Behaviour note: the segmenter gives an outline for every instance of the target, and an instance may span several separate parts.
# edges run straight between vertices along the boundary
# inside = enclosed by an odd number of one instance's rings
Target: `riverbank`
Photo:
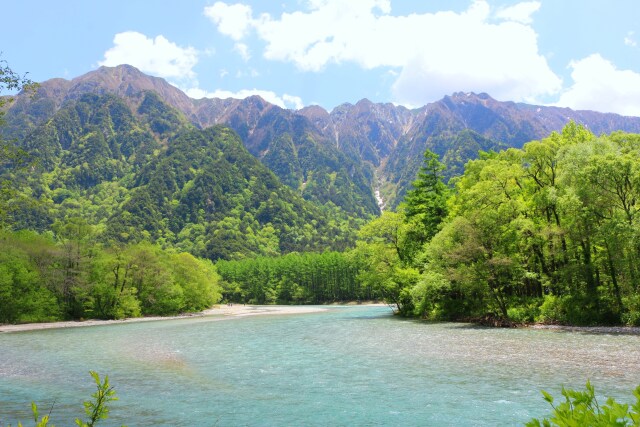
[[[520,323],[492,315],[488,315],[481,317],[460,319],[459,321],[466,323],[470,323],[482,326],[500,328],[524,328],[548,330],[559,331],[587,333],[600,334],[613,334],[636,335],[640,335],[640,327],[617,325],[619,326],[577,326],[539,323]]]
[[[369,301],[361,303],[349,302],[342,304],[334,304],[323,306],[285,305],[251,305],[235,304],[231,305],[221,304],[198,313],[190,313],[173,316],[155,316],[121,319],[123,320],[101,320],[93,319],[81,321],[65,321],[41,323],[11,324],[0,324],[0,333],[16,332],[66,328],[83,327],[117,324],[180,319],[198,317],[219,317],[221,320],[228,317],[241,317],[263,315],[287,315],[311,313],[326,311],[333,305],[388,306],[383,303]],[[584,333],[603,334],[640,335],[640,327],[618,326],[574,326],[543,324],[514,324],[510,327],[520,327],[533,329]],[[470,321],[470,323],[482,324],[478,322]]]
[[[524,326],[533,329],[538,329],[560,331],[575,332],[601,334],[613,334],[636,335],[640,335],[640,327],[626,326],[571,326],[559,325],[537,324],[533,324]]]
[[[98,320],[94,319],[81,321],[67,321],[40,323],[32,323],[9,325],[0,325],[0,333],[29,331],[51,329],[82,327],[140,322],[168,320],[197,317],[242,317],[260,315],[280,315],[301,314],[325,311],[328,309],[316,306],[296,306],[274,305],[250,305],[234,304],[232,305],[217,305],[207,310],[197,313],[190,313],[181,315],[164,317],[158,316],[131,318],[119,320]]]

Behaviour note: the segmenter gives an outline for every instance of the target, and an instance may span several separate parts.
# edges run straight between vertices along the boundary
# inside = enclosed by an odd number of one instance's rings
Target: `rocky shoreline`
[[[624,326],[574,326],[560,325],[538,324],[525,325],[525,327],[533,329],[539,329],[559,331],[575,332],[586,333],[601,334],[640,335],[640,327]]]
[[[579,326],[552,324],[536,323],[519,323],[497,316],[489,314],[481,317],[467,318],[460,319],[461,322],[470,323],[482,326],[500,328],[525,328],[545,330],[588,333],[599,334],[613,334],[640,335],[640,327],[628,326]]]

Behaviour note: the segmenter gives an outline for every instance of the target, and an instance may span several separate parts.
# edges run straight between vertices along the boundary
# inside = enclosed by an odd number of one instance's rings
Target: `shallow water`
[[[546,416],[549,408],[540,395],[540,388],[559,396],[560,386],[582,387],[589,378],[600,392],[629,402],[632,389],[640,384],[640,336],[593,334],[542,330],[481,328],[463,324],[415,322],[394,318],[387,307],[335,307],[324,313],[236,318],[205,317],[92,327],[0,334],[0,425],[30,420],[29,403],[34,399],[45,414],[53,404],[52,418],[57,426],[72,425],[74,417],[82,413],[82,403],[94,390],[88,370],[108,375],[120,399],[113,404],[110,419],[102,425],[157,426],[253,426],[332,425],[503,426],[521,425],[532,417]]]

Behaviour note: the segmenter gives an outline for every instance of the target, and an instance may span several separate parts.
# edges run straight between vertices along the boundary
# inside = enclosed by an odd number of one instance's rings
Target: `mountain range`
[[[234,129],[248,151],[278,176],[279,180],[311,202],[322,204],[333,203],[352,215],[363,217],[376,213],[385,206],[393,207],[400,201],[414,179],[422,161],[422,154],[427,148],[436,153],[447,167],[446,178],[460,174],[466,161],[477,156],[480,150],[498,150],[510,147],[520,147],[528,141],[539,139],[559,130],[570,120],[584,125],[597,134],[615,131],[640,132],[640,118],[510,102],[500,102],[483,93],[457,93],[417,109],[410,109],[388,103],[382,104],[363,99],[355,104],[344,103],[329,112],[319,106],[310,106],[296,111],[283,109],[256,96],[240,99],[193,99],[161,78],[150,76],[129,65],[103,67],[71,80],[57,78],[42,82],[35,96],[20,95],[7,113],[6,135],[22,140],[49,120],[68,103],[76,101],[87,94],[116,96],[131,108],[139,108],[142,93],[154,92],[160,101],[178,112],[183,120],[200,129],[222,124]]]

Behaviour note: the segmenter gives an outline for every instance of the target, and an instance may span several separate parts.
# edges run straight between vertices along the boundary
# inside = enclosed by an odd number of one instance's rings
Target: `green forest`
[[[417,185],[407,199],[397,230],[394,241],[387,239],[387,246],[398,248],[393,268],[387,269],[389,276],[396,270],[408,269],[413,272],[400,287],[399,300],[401,311],[430,319],[451,319],[482,316],[488,313],[519,322],[552,322],[574,324],[596,324],[612,323],[639,324],[638,259],[640,252],[637,217],[640,176],[639,159],[640,135],[619,133],[597,137],[581,126],[570,123],[559,133],[554,133],[542,140],[529,142],[521,149],[510,149],[497,153],[482,153],[479,159],[468,162],[463,175],[455,180],[455,186],[446,203],[442,204],[439,184],[422,185],[435,178],[437,169],[428,165],[434,162],[428,155]],[[425,232],[426,243],[414,252],[411,248],[415,236],[439,220],[443,218],[432,238]],[[446,216],[438,216],[446,210]]]
[[[537,322],[583,325],[602,324],[640,325],[640,292],[638,288],[640,239],[637,213],[640,199],[640,135],[619,132],[597,137],[582,126],[570,122],[563,130],[539,141],[531,141],[520,149],[481,153],[480,158],[467,162],[463,175],[453,179],[451,187],[443,184],[444,168],[435,155],[427,150],[421,172],[397,212],[386,212],[361,227],[354,247],[343,253],[310,257],[269,258],[217,263],[224,283],[233,285],[235,298],[244,298],[250,301],[307,302],[368,298],[381,299],[396,305],[400,314],[434,320],[480,320],[487,317],[522,323]],[[345,271],[336,278],[331,272],[344,261]],[[286,273],[298,269],[306,274],[295,273],[289,280]],[[317,280],[322,280],[325,285],[319,296]],[[341,278],[352,278],[356,283],[342,282]],[[347,292],[335,293],[336,283],[339,289]],[[256,286],[262,287],[257,298]]]
[[[11,97],[0,97],[0,191],[0,322],[7,323],[93,318],[117,318],[199,311],[221,301],[260,304],[321,304],[333,302],[383,300],[395,306],[401,315],[434,320],[469,320],[496,319],[515,323],[540,322],[570,324],[640,324],[640,236],[637,216],[640,191],[640,135],[619,132],[598,136],[574,122],[543,139],[498,152],[479,152],[479,158],[467,162],[463,171],[447,171],[436,154],[426,150],[418,177],[396,210],[369,217],[356,216],[333,204],[306,200],[248,152],[239,136],[225,125],[200,130],[153,92],[142,92],[126,101],[113,95],[87,94],[64,104],[49,118],[37,114],[52,109],[30,81],[16,74],[4,62],[2,90],[22,89],[33,92],[32,104],[15,103]],[[349,191],[335,183],[332,191]]]

